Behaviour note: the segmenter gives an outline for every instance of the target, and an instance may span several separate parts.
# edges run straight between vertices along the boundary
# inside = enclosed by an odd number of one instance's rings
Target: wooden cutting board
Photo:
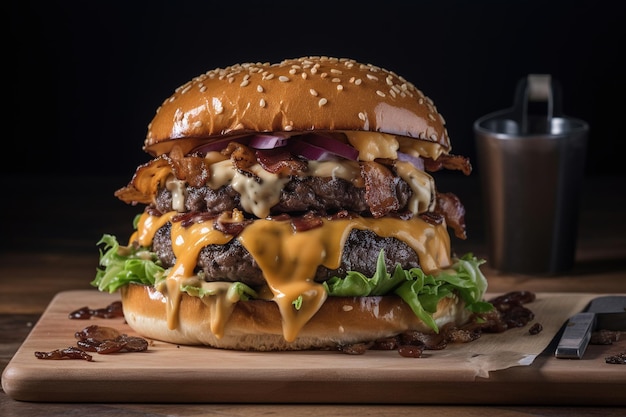
[[[68,320],[68,313],[81,307],[102,308],[120,297],[92,290],[62,292],[56,296],[2,374],[2,388],[15,400],[51,402],[141,402],[322,403],[505,404],[626,405],[626,366],[606,364],[604,357],[626,350],[626,336],[611,346],[590,345],[582,360],[554,359],[554,337],[570,314],[579,311],[597,294],[538,294],[536,302],[528,305],[545,328],[541,335],[546,340],[545,349],[528,365],[517,363],[504,369],[486,368],[481,358],[502,354],[506,347],[529,340],[528,328],[514,329],[498,335],[485,334],[476,342],[451,345],[441,351],[426,351],[422,358],[404,358],[394,351],[367,351],[363,356],[323,351],[295,352],[241,352],[176,345],[152,340],[148,351],[139,353],[93,354],[94,361],[72,360],[41,360],[35,358],[34,352],[75,346],[74,333],[92,324],[113,327],[132,336],[134,332],[120,319]]]

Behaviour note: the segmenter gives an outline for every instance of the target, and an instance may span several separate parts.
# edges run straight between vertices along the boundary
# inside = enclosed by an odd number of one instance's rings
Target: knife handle
[[[556,349],[555,354],[556,358],[577,359],[582,358],[590,340],[592,331],[594,327],[596,318],[595,313],[589,312],[582,312],[571,317],[566,325],[563,333]]]

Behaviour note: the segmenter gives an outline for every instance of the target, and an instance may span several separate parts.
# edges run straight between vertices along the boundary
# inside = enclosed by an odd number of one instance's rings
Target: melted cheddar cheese
[[[296,232],[289,221],[258,219],[248,226],[236,237],[215,230],[211,221],[194,224],[185,228],[177,222],[173,222],[171,238],[176,260],[166,280],[168,327],[177,328],[178,310],[181,294],[180,287],[194,277],[197,259],[201,249],[210,244],[225,244],[235,237],[249,251],[263,272],[273,301],[277,303],[283,318],[283,335],[287,341],[293,341],[300,330],[320,308],[327,296],[323,286],[313,281],[318,266],[323,265],[332,269],[338,268],[346,239],[352,229],[370,230],[383,237],[394,237],[408,244],[418,254],[422,268],[426,273],[450,265],[450,242],[445,223],[438,225],[432,225],[417,217],[407,220],[392,218],[377,219],[357,217],[349,219],[323,220],[322,227]],[[139,222],[137,231],[130,240],[136,239],[140,245],[149,247],[158,228],[170,220],[177,212],[171,212],[158,217],[144,213]],[[219,321],[213,325],[217,329],[222,329],[231,305],[221,297],[209,297],[205,302],[221,303]],[[293,308],[293,302],[302,296],[301,309]]]

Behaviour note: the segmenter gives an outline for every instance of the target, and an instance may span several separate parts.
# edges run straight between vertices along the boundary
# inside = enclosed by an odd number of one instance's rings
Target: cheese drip
[[[323,220],[323,226],[305,231],[296,232],[289,221],[281,221],[260,219],[245,228],[237,238],[250,253],[262,270],[270,290],[283,318],[283,335],[287,341],[293,341],[301,329],[319,309],[327,297],[322,285],[313,281],[317,267],[321,265],[334,269],[339,267],[345,242],[352,229],[370,230],[382,237],[394,237],[408,244],[418,255],[422,269],[427,273],[450,266],[450,242],[445,223],[432,225],[417,217],[407,220],[392,218],[377,219],[356,217],[351,219]],[[178,326],[178,314],[181,295],[180,286],[193,276],[200,250],[209,244],[224,244],[234,238],[214,229],[212,222],[202,222],[185,228],[178,223],[173,223],[171,237],[177,263],[172,267],[166,280],[168,325],[172,330]],[[158,228],[171,219],[175,211],[159,217],[143,214],[138,225],[138,231],[133,235],[141,245],[149,247]],[[213,328],[222,329],[227,320],[228,304],[216,298],[225,296],[223,292],[211,297],[224,308],[215,307],[221,314],[211,318]],[[295,309],[292,302],[302,296],[301,309]]]

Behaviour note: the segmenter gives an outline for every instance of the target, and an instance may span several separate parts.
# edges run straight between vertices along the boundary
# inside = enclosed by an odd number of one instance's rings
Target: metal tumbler
[[[589,124],[581,120],[564,116],[561,112],[561,93],[558,83],[547,74],[530,74],[518,83],[513,107],[484,116],[474,123],[479,171],[483,196],[489,264],[495,269],[505,272],[528,274],[557,274],[568,270],[573,266],[576,249],[580,189],[583,178]]]

